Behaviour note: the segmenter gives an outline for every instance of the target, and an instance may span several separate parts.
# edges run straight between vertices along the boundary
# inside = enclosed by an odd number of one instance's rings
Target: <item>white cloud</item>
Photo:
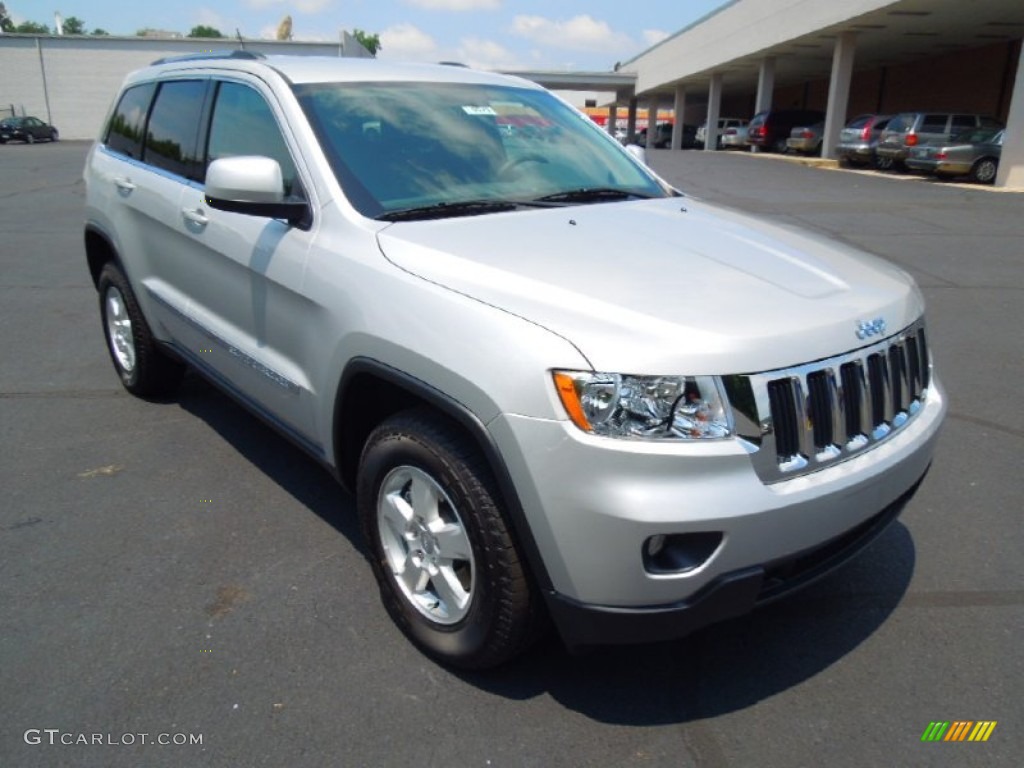
[[[405,4],[428,10],[459,11],[492,10],[499,9],[502,0],[404,0]]]
[[[670,36],[669,33],[661,30],[653,29],[649,29],[647,30],[643,30],[642,34],[645,41],[649,46],[653,46]]]
[[[381,43],[381,58],[398,59],[421,61],[436,61],[439,57],[437,44],[432,37],[412,24],[405,23],[389,27],[380,33]]]
[[[540,45],[575,50],[602,51],[606,52],[629,49],[633,43],[627,35],[614,32],[607,23],[585,14],[577,16],[565,21],[552,20],[544,17],[519,15],[514,18],[512,29],[514,33]]]
[[[493,41],[472,37],[461,40],[456,59],[470,67],[477,69],[513,69],[521,66],[516,56],[503,46]]]
[[[245,0],[245,4],[249,7],[255,9],[265,9],[277,6],[287,6],[286,10],[294,9],[305,14],[317,14],[329,9],[334,4],[335,0]]]

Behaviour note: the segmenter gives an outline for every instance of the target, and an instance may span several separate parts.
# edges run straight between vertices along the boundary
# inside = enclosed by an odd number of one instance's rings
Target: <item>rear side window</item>
[[[923,118],[917,132],[928,133],[945,133],[947,129],[947,115],[943,114],[926,114]]]
[[[891,120],[887,126],[887,130],[894,133],[907,133],[914,121],[914,115],[898,115]]]
[[[296,174],[295,166],[271,109],[260,93],[246,85],[229,82],[220,82],[211,124],[207,152],[207,163],[226,157],[250,155],[260,155],[276,160],[280,165],[283,178],[285,195],[297,194],[299,190],[295,184]]]
[[[869,115],[863,115],[856,118],[849,123],[846,127],[850,129],[863,128],[868,122],[872,117]]]
[[[197,139],[207,84],[205,80],[171,81],[162,83],[156,97],[147,127],[144,161],[148,164],[186,178],[194,179],[198,177]]]
[[[108,126],[104,142],[110,149],[136,159],[141,159],[144,127],[146,117],[155,87],[152,82],[127,89],[121,97]]]
[[[953,115],[952,120],[951,131],[954,133],[958,133],[966,129],[971,129],[975,128],[977,124],[976,117],[973,115]]]

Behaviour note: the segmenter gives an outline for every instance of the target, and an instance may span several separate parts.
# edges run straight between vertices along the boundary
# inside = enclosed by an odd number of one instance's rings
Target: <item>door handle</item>
[[[186,220],[195,224],[203,228],[209,221],[209,219],[200,207],[195,209],[182,209],[182,213]]]
[[[120,191],[127,193],[131,193],[137,186],[127,177],[115,177],[114,182]]]

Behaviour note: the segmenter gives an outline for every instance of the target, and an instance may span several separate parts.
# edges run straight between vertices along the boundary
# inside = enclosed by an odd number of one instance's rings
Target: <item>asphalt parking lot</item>
[[[664,177],[696,196],[827,234],[892,260],[915,275],[929,303],[930,340],[952,408],[932,471],[898,522],[857,560],[798,596],[673,644],[599,650],[574,658],[551,640],[509,667],[489,674],[455,674],[422,657],[394,628],[380,605],[348,498],[318,466],[204,382],[192,376],[175,402],[144,402],[124,394],[107,357],[81,243],[84,142],[0,146],[0,431],[0,483],[0,766],[645,766],[1019,766],[1024,752],[1024,527],[1024,412],[1018,392],[1024,373],[1024,194],[994,193],[959,184],[904,181],[720,153],[653,151],[650,162]],[[986,743],[921,743],[923,730],[934,720],[998,721]]]

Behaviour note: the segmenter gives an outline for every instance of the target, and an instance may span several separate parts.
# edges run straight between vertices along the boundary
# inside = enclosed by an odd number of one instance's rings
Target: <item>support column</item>
[[[995,185],[999,187],[1024,187],[1024,47],[1022,47],[1011,97],[1003,146]]]
[[[630,98],[628,103],[627,124],[627,143],[632,144],[636,142],[636,122],[638,101],[635,96]]]
[[[606,129],[609,134],[614,137],[617,125],[617,113],[618,105],[616,100],[609,107]]]
[[[755,107],[755,114],[769,109],[772,105],[775,75],[775,57],[767,57],[761,61],[758,83],[758,89]]]
[[[660,96],[653,93],[649,100],[648,107],[647,149],[650,150],[657,148],[655,146],[657,138],[657,118],[660,107]]]
[[[758,89],[754,111],[755,115],[771,108],[773,100],[773,96],[775,75],[775,57],[767,57],[762,60],[759,73],[758,84]],[[761,148],[757,146],[750,147],[752,152],[760,152]]]
[[[705,145],[704,150],[709,151],[717,150],[719,133],[718,124],[720,113],[723,74],[719,73],[713,73],[711,78],[708,96],[708,108],[706,120]]]
[[[675,120],[672,133],[671,145],[671,149],[677,150],[682,148],[683,130],[683,125],[686,108],[686,90],[685,86],[680,85],[675,87],[674,98],[674,106]]]
[[[835,42],[828,97],[821,155],[824,158],[835,157],[835,148],[839,141],[840,132],[845,124],[856,46],[856,33],[843,31]]]

